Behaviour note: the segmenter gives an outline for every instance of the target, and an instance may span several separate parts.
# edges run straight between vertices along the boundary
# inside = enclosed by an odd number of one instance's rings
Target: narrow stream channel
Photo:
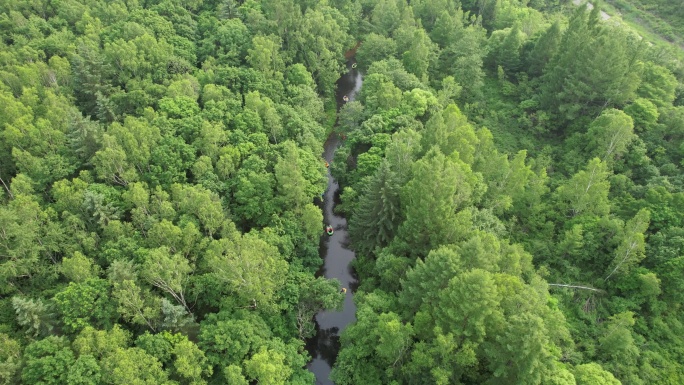
[[[325,234],[321,238],[320,254],[324,261],[323,265],[316,275],[338,279],[347,290],[342,311],[321,311],[316,316],[316,335],[307,342],[307,348],[313,360],[306,367],[315,374],[317,385],[335,384],[328,378],[340,348],[339,335],[348,324],[355,321],[356,306],[353,301],[353,293],[358,285],[350,264],[355,256],[353,252],[346,248],[347,240],[347,224],[345,218],[334,214],[333,208],[339,198],[339,184],[331,175],[328,169],[328,184],[323,201],[324,223],[333,226],[334,232],[332,236]],[[352,58],[347,63],[348,72],[338,79],[336,97],[338,109],[345,103],[344,96],[348,97],[350,101],[354,100],[362,85],[362,74],[351,66],[356,61]],[[335,151],[340,146],[340,136],[333,131],[326,141],[323,156],[327,162],[332,163]]]

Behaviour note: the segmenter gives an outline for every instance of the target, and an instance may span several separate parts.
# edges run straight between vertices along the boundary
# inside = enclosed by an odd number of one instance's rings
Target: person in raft
[[[341,291],[341,292],[346,294],[347,290],[346,288],[342,288]]]
[[[326,228],[326,231],[328,235],[332,235],[333,234],[333,230],[332,226],[328,225]]]
[[[349,101],[349,97],[346,95],[344,95],[343,98],[343,100],[345,103]]]

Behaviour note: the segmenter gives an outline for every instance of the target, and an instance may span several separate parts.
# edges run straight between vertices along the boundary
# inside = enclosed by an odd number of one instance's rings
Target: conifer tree
[[[501,65],[507,74],[512,75],[518,72],[521,67],[521,49],[525,39],[525,35],[520,29],[519,25],[516,23],[509,33],[504,39],[498,53],[497,63]]]
[[[385,160],[381,164],[367,185],[366,189],[361,198],[353,216],[353,220],[350,224],[350,234],[355,241],[355,249],[365,254],[374,251],[376,247],[383,247],[388,245],[396,233],[398,226],[401,222],[400,187],[397,176],[390,169],[389,163]]]
[[[544,69],[554,56],[558,50],[562,35],[560,23],[557,19],[539,38],[536,42],[527,60],[528,64],[528,73],[532,76],[539,76],[543,74]]]
[[[558,51],[549,64],[543,79],[543,91],[540,98],[542,107],[555,114],[561,123],[567,123],[581,117],[596,116],[606,107],[621,106],[635,97],[635,91],[639,84],[638,73],[640,66],[635,59],[638,55],[626,33],[618,29],[603,29],[600,22],[586,15],[586,5],[578,8],[561,40]]]

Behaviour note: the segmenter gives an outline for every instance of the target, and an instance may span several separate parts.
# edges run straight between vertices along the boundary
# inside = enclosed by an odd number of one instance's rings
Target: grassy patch
[[[635,30],[648,41],[658,45],[674,46],[678,48],[677,55],[679,59],[684,59],[684,39],[679,31],[664,20],[647,11],[642,9],[636,4],[628,0],[608,0],[610,1],[601,3],[600,8],[613,17],[616,15],[620,16],[623,22]]]

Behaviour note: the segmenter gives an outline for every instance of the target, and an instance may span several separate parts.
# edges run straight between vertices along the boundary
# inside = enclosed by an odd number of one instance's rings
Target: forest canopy
[[[277,0],[154,0],[146,1],[3,1],[0,11],[0,384],[314,384],[304,340],[315,334],[314,314],[342,306],[340,282],[316,276],[324,217],[315,202],[327,188],[323,144],[330,133],[346,138],[329,167],[343,189],[337,211],[346,216],[360,287],[355,292],[356,322],[346,327],[332,377],[336,384],[684,384],[684,178],[684,69],[680,47],[650,42],[615,17],[602,18],[599,9],[560,0],[416,0]],[[360,94],[337,112],[334,91],[352,53],[364,78]]]

